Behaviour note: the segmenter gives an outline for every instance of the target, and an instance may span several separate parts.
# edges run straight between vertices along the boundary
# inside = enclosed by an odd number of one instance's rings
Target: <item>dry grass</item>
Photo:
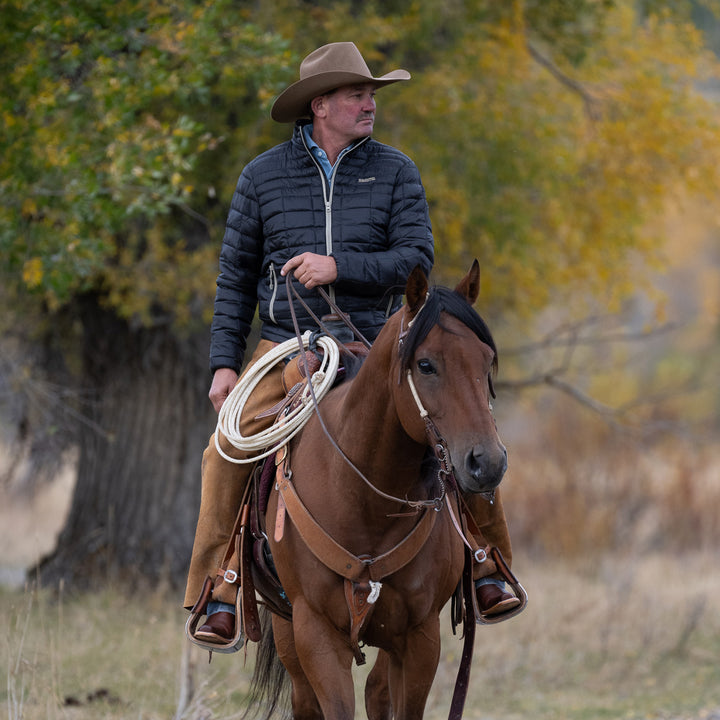
[[[680,552],[716,548],[720,540],[720,444],[699,443],[680,436],[666,437],[654,442],[640,442],[582,411],[578,406],[569,403],[552,408],[550,422],[537,417],[532,421],[532,436],[526,439],[518,432],[509,440],[510,468],[502,486],[514,545],[524,552],[534,552],[579,561],[612,552],[625,553]]]
[[[720,713],[720,578],[715,557],[711,553],[680,557],[653,556],[642,558],[613,555],[583,566],[544,562],[518,568],[532,597],[525,614],[507,623],[479,629],[468,718],[634,718],[701,717],[701,711]],[[441,707],[435,717],[444,716]]]
[[[512,461],[504,495],[515,548],[514,569],[531,596],[526,613],[506,623],[478,628],[470,692],[464,717],[479,720],[600,720],[605,719],[720,720],[720,571],[716,549],[720,541],[720,460],[716,447],[697,447],[678,439],[656,446],[638,447],[611,433],[606,426],[581,424],[576,416],[560,413],[553,424],[534,423],[534,444],[525,444],[519,432],[508,441]],[[9,590],[0,592],[1,672],[6,681],[0,692],[10,720],[208,720],[241,717],[254,655],[217,656],[209,666],[206,653],[189,647],[182,632],[185,616],[178,593],[160,592],[150,597],[128,598],[110,588],[101,594],[70,597],[45,591]],[[433,720],[446,717],[463,643],[451,635],[449,619],[445,616],[443,656],[426,714]],[[0,500],[0,525],[8,539],[21,521],[17,508]],[[53,529],[53,523],[37,515],[33,514],[40,528]],[[181,717],[176,712],[182,694],[187,702]],[[359,682],[366,670],[355,670]]]
[[[720,580],[714,554],[697,552],[688,555],[606,556],[587,564],[521,560],[516,567],[532,599],[524,614],[506,623],[478,628],[471,687],[465,717],[485,720],[619,718],[709,718],[720,713]],[[186,644],[182,630],[184,614],[176,597],[125,598],[111,591],[74,598],[53,597],[47,592],[11,591],[0,596],[4,650],[1,667],[8,686],[1,692],[12,720],[168,719],[175,716],[180,690],[182,656]],[[191,653],[193,697],[183,716],[187,720],[239,717],[252,665],[252,650],[244,667],[244,655],[218,656],[208,666],[207,655],[194,648]],[[446,717],[461,649],[461,639],[451,636],[448,618],[443,618],[444,654],[428,708],[428,718]]]

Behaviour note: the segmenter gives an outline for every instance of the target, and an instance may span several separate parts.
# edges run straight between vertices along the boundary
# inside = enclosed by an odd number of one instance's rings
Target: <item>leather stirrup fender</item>
[[[195,637],[195,632],[200,624],[200,620],[206,615],[207,606],[212,594],[214,583],[213,578],[208,577],[204,584],[199,598],[191,610],[185,625],[185,633],[189,640],[200,647],[209,651],[211,659],[213,652],[228,654],[236,652],[244,645],[243,627],[242,592],[237,592],[235,596],[235,635],[225,643],[211,643]],[[240,554],[240,538],[243,521],[243,511],[247,504],[253,483],[252,479],[247,485],[244,492],[242,502],[230,537],[226,547],[221,568],[217,572],[216,583],[222,576],[222,581],[235,583],[239,580],[241,555]]]

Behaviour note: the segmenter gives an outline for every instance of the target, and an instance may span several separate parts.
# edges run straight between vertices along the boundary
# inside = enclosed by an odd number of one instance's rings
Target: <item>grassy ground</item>
[[[713,552],[683,556],[603,557],[581,565],[517,558],[515,567],[531,598],[526,613],[506,623],[478,628],[471,684],[465,718],[481,720],[576,720],[618,718],[720,720],[720,574]],[[1,670],[6,682],[0,693],[10,720],[175,719],[181,691],[192,693],[182,717],[187,720],[240,717],[254,655],[215,656],[212,663],[195,647],[188,654],[182,628],[185,616],[175,597],[126,598],[112,592],[71,598],[56,594],[6,590],[0,594]],[[446,718],[462,643],[450,634],[449,620],[444,618],[445,639],[442,659],[428,707],[428,718]]]

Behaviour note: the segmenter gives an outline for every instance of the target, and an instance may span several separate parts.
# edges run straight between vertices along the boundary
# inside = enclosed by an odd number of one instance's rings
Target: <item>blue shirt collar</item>
[[[319,162],[329,181],[331,178],[334,166],[330,164],[328,157],[324,150],[313,140],[312,136],[313,124],[309,123],[302,126],[302,131],[309,149],[314,158]],[[345,154],[356,145],[357,141],[354,141],[340,152],[335,164],[336,165]]]

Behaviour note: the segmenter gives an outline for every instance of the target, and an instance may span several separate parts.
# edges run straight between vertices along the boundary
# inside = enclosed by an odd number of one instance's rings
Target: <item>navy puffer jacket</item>
[[[419,264],[428,275],[433,263],[433,240],[426,198],[417,167],[406,155],[391,147],[366,137],[336,163],[331,183],[308,150],[299,122],[295,127],[292,139],[258,156],[243,169],[233,197],[222,246],[211,336],[210,364],[212,371],[224,367],[240,370],[253,317],[258,306],[262,337],[279,343],[295,336],[285,285],[279,271],[288,259],[304,252],[332,255],[337,265],[337,280],[329,290],[336,302],[368,340],[373,341],[391,313],[400,307],[407,276]],[[296,281],[295,286],[318,318],[331,310],[315,290],[307,290]],[[307,313],[297,302],[295,307],[301,330],[317,328]]]

